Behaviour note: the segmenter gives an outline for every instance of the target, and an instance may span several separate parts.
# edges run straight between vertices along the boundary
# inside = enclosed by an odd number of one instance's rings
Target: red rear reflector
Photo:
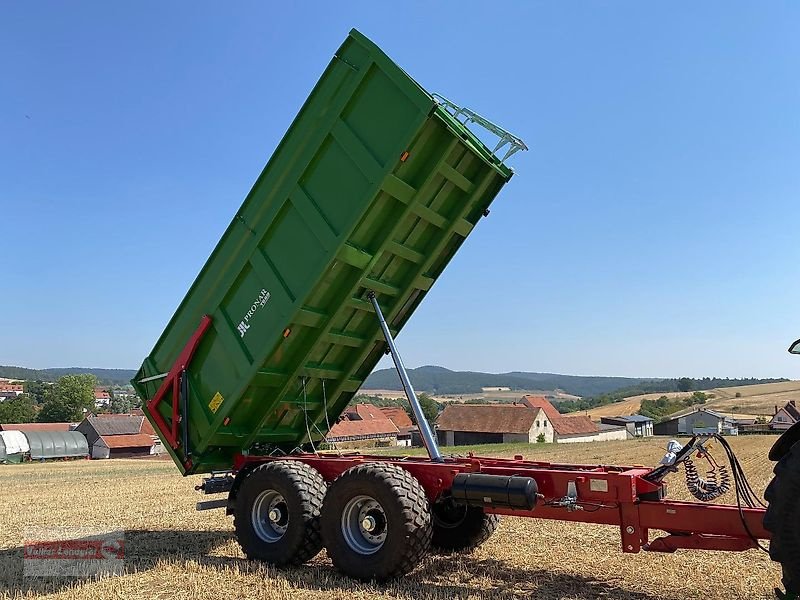
[[[288,338],[291,332],[290,328],[286,328],[283,332],[283,338]]]
[[[226,417],[223,421],[223,425],[226,426],[230,423],[230,417]]]

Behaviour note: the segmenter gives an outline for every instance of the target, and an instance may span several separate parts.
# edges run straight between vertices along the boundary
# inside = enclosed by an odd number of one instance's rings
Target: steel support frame
[[[509,459],[477,457],[445,457],[443,463],[420,458],[338,453],[325,454],[298,454],[280,457],[238,455],[235,460],[234,471],[249,468],[258,463],[275,460],[297,460],[313,466],[328,483],[353,466],[374,462],[385,462],[402,467],[420,481],[430,501],[434,502],[450,490],[455,475],[464,472],[530,477],[535,480],[541,497],[535,508],[531,511],[485,507],[486,512],[502,515],[619,526],[622,552],[635,553],[642,551],[673,552],[678,549],[695,549],[739,551],[757,547],[742,523],[743,518],[755,539],[770,539],[762,523],[764,510],[725,505],[675,501],[664,498],[666,486],[648,481],[644,478],[652,469],[640,466],[576,465],[528,461],[519,456]],[[565,498],[570,482],[577,488],[577,510],[548,504]],[[661,530],[667,534],[650,541],[650,530]]]
[[[176,449],[180,444],[179,435],[179,425],[182,417],[179,413],[179,409],[181,393],[181,383],[186,370],[203,337],[212,323],[212,318],[208,315],[204,315],[201,319],[200,323],[178,356],[155,394],[146,404],[148,412],[156,423],[157,428],[171,448]],[[167,398],[171,390],[171,417],[169,425],[158,409],[160,403]]]

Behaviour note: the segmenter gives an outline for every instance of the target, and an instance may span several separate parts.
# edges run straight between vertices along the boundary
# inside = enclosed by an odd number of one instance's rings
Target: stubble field
[[[336,574],[324,552],[306,566],[280,571],[245,559],[233,536],[232,521],[220,510],[197,513],[193,508],[201,496],[192,490],[201,477],[181,478],[170,461],[113,460],[0,466],[0,515],[0,594],[4,597],[47,597],[69,599],[126,598],[233,598],[448,599],[457,598],[624,599],[630,600],[772,598],[772,588],[778,585],[780,571],[763,552],[753,550],[742,553],[698,552],[620,554],[616,528],[506,517],[494,537],[471,555],[431,555],[407,577],[386,585],[359,583]],[[81,525],[126,529],[125,574],[97,580],[39,580],[22,577],[22,537],[25,526]],[[641,441],[554,445],[483,446],[480,453],[509,456],[521,453],[533,459],[596,464],[656,464],[663,453],[664,437]],[[754,488],[762,494],[771,476],[772,465],[766,458],[773,436],[730,438]],[[670,480],[670,496],[689,500],[680,473]]]

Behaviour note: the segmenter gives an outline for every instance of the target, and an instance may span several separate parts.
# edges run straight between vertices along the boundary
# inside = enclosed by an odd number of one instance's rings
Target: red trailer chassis
[[[451,489],[455,476],[461,473],[478,473],[490,475],[527,477],[535,479],[540,499],[532,510],[524,510],[494,507],[490,504],[483,506],[486,512],[502,515],[610,525],[620,527],[622,552],[636,553],[642,550],[664,552],[686,549],[741,551],[758,547],[757,539],[769,539],[770,535],[762,524],[764,510],[727,505],[666,500],[666,484],[650,482],[645,477],[653,470],[640,466],[575,465],[529,461],[520,456],[509,459],[470,456],[464,457],[449,457],[438,463],[425,458],[337,453],[308,453],[277,457],[237,455],[233,471],[244,474],[257,465],[274,460],[294,460],[303,462],[317,470],[327,482],[331,482],[350,468],[365,463],[383,462],[400,466],[414,476],[422,485],[430,502],[434,502]],[[667,533],[650,541],[650,530],[660,530]]]
[[[456,476],[463,473],[532,478],[536,483],[539,499],[531,510],[493,506],[490,501],[482,507],[486,513],[609,525],[620,527],[622,552],[636,553],[641,550],[671,552],[680,549],[694,549],[740,551],[758,547],[758,539],[771,539],[763,524],[764,509],[727,505],[666,500],[666,484],[651,477],[654,470],[641,466],[575,465],[528,461],[519,455],[511,459],[480,457],[443,457],[442,461],[410,457],[397,457],[336,452],[294,454],[283,456],[235,455],[233,471],[237,476],[228,502],[235,501],[237,486],[254,467],[270,461],[281,460],[300,461],[316,469],[329,484],[350,468],[366,463],[382,462],[396,465],[411,473],[420,483],[432,505],[451,490]],[[206,315],[185,346],[156,394],[147,404],[158,428],[172,449],[185,442],[179,438],[179,425],[186,423],[178,413],[181,379],[211,321]],[[168,425],[157,411],[158,404],[172,392],[172,418]],[[421,413],[409,381],[406,389],[413,409]],[[660,530],[667,533],[650,541],[650,529]],[[387,327],[384,331],[390,349],[395,350]],[[384,325],[377,301],[373,301],[375,311]],[[396,361],[401,379],[405,374],[404,366]],[[185,466],[190,469],[192,461],[186,460]]]

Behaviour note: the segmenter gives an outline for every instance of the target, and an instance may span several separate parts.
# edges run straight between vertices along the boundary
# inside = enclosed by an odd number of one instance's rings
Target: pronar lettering
[[[272,295],[266,289],[262,289],[257,298],[250,307],[238,325],[237,329],[242,339],[249,329],[251,320],[254,316],[258,309],[266,305]]]

